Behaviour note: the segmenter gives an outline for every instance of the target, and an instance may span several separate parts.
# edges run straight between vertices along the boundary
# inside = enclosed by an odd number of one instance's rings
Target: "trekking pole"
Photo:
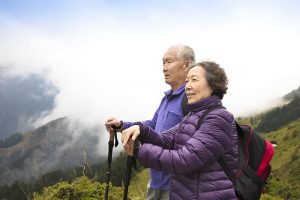
[[[108,164],[107,175],[106,185],[105,200],[108,200],[109,184],[110,179],[110,175],[112,159],[113,146],[117,147],[118,145],[117,133],[116,128],[117,127],[113,126],[113,130],[111,131],[110,132],[110,136],[108,144],[109,149],[108,150],[108,161],[107,159]],[[115,139],[115,143],[114,145],[114,141]]]
[[[133,161],[134,158],[130,156],[127,157],[126,173],[125,180],[125,184],[123,196],[123,200],[127,200],[128,192],[128,188],[130,183],[131,173],[131,172]]]
[[[134,157],[128,155],[127,158],[126,172],[125,181],[123,197],[123,200],[127,200],[129,184],[130,184],[131,175],[132,167],[136,170],[137,169],[137,165],[136,160]],[[135,141],[134,145],[135,147],[137,143],[137,139],[136,142]]]

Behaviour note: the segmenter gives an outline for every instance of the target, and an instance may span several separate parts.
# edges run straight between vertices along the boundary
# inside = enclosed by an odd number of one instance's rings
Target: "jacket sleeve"
[[[158,108],[155,113],[152,119],[153,120],[146,120],[142,122],[147,125],[153,129],[155,129],[157,121],[158,114],[159,108]]]
[[[159,110],[158,108],[154,115],[152,119],[150,120],[146,120],[141,123],[143,123],[149,126],[154,129],[155,129],[155,127],[157,122],[158,110]],[[123,125],[125,129],[126,129],[130,127],[136,123],[132,122],[123,122],[124,125]]]
[[[163,147],[151,144],[143,144],[139,149],[137,157],[140,163],[145,166],[172,174],[188,174],[195,171],[203,169],[208,165],[214,162],[233,146],[232,137],[233,139],[232,131],[234,127],[233,118],[231,114],[224,110],[222,111],[218,110],[212,112],[208,115],[200,128],[180,149],[174,150],[164,149]]]
[[[174,136],[178,128],[179,124],[174,127],[173,127],[166,131],[161,134],[159,134],[149,126],[146,124],[139,122],[135,124],[137,124],[140,126],[141,132],[139,139],[142,144],[147,143],[149,143],[166,149],[170,149],[173,147],[174,141]]]
[[[164,97],[161,101],[160,105],[159,106],[153,116],[152,119],[143,121],[142,123],[147,125],[151,127],[153,129],[155,129],[157,121],[158,115],[158,113],[160,109],[162,103],[164,99]],[[123,125],[125,129],[126,129],[132,126],[133,124],[134,126],[134,122],[123,122]]]

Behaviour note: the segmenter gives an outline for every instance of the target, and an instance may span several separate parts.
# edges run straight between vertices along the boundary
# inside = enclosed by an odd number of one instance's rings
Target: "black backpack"
[[[249,125],[241,125],[235,122],[237,131],[238,138],[239,152],[239,165],[238,169],[236,173],[232,173],[228,169],[228,167],[222,157],[218,159],[219,164],[221,165],[229,179],[233,182],[235,190],[237,197],[241,200],[259,200],[265,184],[271,172],[271,167],[270,162],[274,154],[274,148],[272,144],[268,141],[262,138],[259,133],[255,132]],[[220,109],[225,107],[219,106],[215,106],[207,110],[201,117],[198,122],[197,130],[199,129],[203,121],[209,112],[216,109]]]

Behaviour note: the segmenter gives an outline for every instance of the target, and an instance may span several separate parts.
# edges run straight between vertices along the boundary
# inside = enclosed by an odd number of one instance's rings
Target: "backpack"
[[[270,162],[274,154],[274,148],[272,144],[267,140],[263,139],[260,134],[253,130],[251,126],[247,125],[240,125],[235,121],[237,131],[239,150],[239,165],[238,170],[234,173],[230,171],[226,163],[224,161],[222,156],[218,161],[224,170],[226,174],[233,183],[237,197],[241,200],[259,200],[265,184],[272,170]],[[218,108],[225,108],[221,106],[216,106],[207,110],[201,117],[198,122],[197,130],[200,127],[203,121],[209,112]]]

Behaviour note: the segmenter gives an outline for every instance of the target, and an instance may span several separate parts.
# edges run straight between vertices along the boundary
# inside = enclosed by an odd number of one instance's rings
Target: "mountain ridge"
[[[83,153],[90,157],[91,163],[98,162],[100,158],[97,153],[99,140],[97,133],[99,133],[99,128],[94,128],[90,129],[84,128],[79,124],[71,123],[68,118],[64,117],[52,121],[42,126],[35,130],[24,133],[21,141],[13,146],[6,148],[0,148],[0,185],[5,184],[11,184],[13,181],[11,173],[6,169],[9,169],[13,174],[16,180],[28,182],[35,180],[45,173],[59,169],[63,169],[82,165],[83,161]],[[75,137],[73,132],[77,132],[78,135]]]

